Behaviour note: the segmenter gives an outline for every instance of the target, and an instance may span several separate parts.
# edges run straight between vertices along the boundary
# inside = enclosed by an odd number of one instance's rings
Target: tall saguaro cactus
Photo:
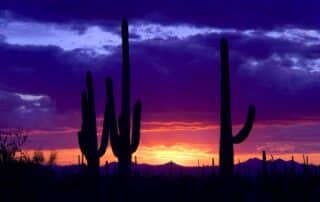
[[[108,135],[109,129],[108,122],[107,101],[105,107],[103,127],[101,141],[99,149],[98,146],[97,134],[96,117],[94,101],[94,91],[91,72],[87,72],[86,81],[87,91],[82,92],[81,100],[82,110],[82,122],[81,129],[78,133],[78,141],[81,151],[84,155],[87,161],[89,173],[95,175],[99,175],[99,158],[104,155],[108,144]]]
[[[237,135],[233,136],[232,129],[231,115],[231,111],[230,104],[231,106],[230,90],[229,67],[229,53],[227,40],[223,38],[220,43],[221,70],[221,95],[220,128],[220,149],[219,153],[220,173],[223,176],[229,176],[233,175],[234,163],[234,153],[233,144],[238,144],[243,142],[248,136],[252,128],[255,117],[255,107],[252,105],[249,106],[247,118],[246,122],[244,126]]]
[[[114,102],[113,93],[112,80],[109,78],[107,81],[107,85],[108,97],[110,105],[110,137],[112,150],[114,154],[118,159],[118,164],[119,174],[122,176],[127,176],[131,175],[131,162],[132,154],[137,150],[140,140],[141,107],[141,102],[138,100],[134,106],[134,109],[132,123],[132,132],[130,132],[131,127],[130,120],[130,65],[129,56],[128,25],[127,21],[123,20],[122,23],[122,56],[123,60],[122,69],[122,95],[121,112],[120,116],[118,120],[116,119],[115,106]]]

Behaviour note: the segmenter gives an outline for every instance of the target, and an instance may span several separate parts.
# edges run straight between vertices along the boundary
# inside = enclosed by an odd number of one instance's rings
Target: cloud
[[[319,45],[320,43],[319,41],[320,37],[320,31],[318,30],[312,29],[292,28],[281,28],[283,29],[269,31],[265,33],[265,36],[268,37],[281,40],[286,40],[297,43],[302,43],[308,46],[310,46]]]
[[[166,116],[170,119],[217,120],[219,101],[218,96],[214,92],[219,92],[219,39],[223,36],[227,36],[230,40],[232,81],[234,85],[232,90],[233,96],[236,100],[237,106],[234,115],[236,123],[243,120],[249,103],[255,103],[257,108],[264,109],[272,106],[276,109],[273,116],[270,110],[263,110],[259,112],[259,118],[264,120],[276,117],[287,120],[288,115],[297,118],[301,116],[316,116],[318,112],[311,108],[315,107],[315,101],[309,100],[309,105],[304,108],[299,107],[303,101],[304,93],[311,97],[319,87],[318,61],[316,49],[317,45],[307,43],[315,40],[318,32],[302,35],[302,28],[291,28],[275,29],[278,33],[287,32],[303,40],[290,40],[267,36],[273,30],[228,29],[224,28],[194,26],[185,24],[176,26],[150,23],[146,24],[132,23],[132,34],[130,50],[131,54],[133,89],[134,101],[139,97],[143,100],[146,120],[152,120]],[[102,111],[105,93],[104,78],[108,75],[114,77],[116,97],[119,97],[121,57],[121,48],[115,44],[109,55],[96,55],[88,54],[85,49],[65,50],[53,42],[51,46],[38,46],[29,41],[30,45],[17,45],[2,43],[0,49],[2,71],[6,73],[1,78],[2,83],[16,89],[42,94],[47,94],[56,101],[57,109],[62,111],[69,110],[76,112],[79,107],[79,95],[84,86],[84,74],[87,69],[94,70],[94,80],[98,81],[96,86],[98,111]],[[114,28],[104,33],[113,33],[118,36],[118,32]],[[159,101],[159,97],[173,98]],[[287,100],[294,100],[289,105]],[[310,29],[304,30],[307,34]],[[274,99],[281,96],[280,100]],[[17,84],[16,80],[22,81]],[[86,31],[77,34],[84,34]]]
[[[150,121],[152,122],[143,122],[142,125],[143,127],[142,132],[147,133],[151,133],[168,132],[185,131],[189,132],[194,131],[206,131],[214,129],[216,129],[219,127],[216,125],[212,125],[201,122],[163,122],[165,121],[159,122],[154,122]]]
[[[147,22],[142,22],[131,25],[130,24],[131,30],[130,30],[133,34],[138,36],[139,41],[156,39],[165,40],[173,38],[178,40],[182,40],[192,36],[201,35],[216,34],[235,33],[239,32],[235,29],[223,28],[215,27],[201,26],[197,26],[190,24],[181,24],[165,25]]]
[[[52,114],[55,109],[54,103],[49,96],[45,95],[21,94],[23,93],[9,92],[0,90],[0,110],[2,115],[0,119],[0,124],[1,128],[12,128],[10,127],[27,128],[38,127],[40,122],[44,126],[49,124],[46,120],[50,119]]]
[[[35,95],[27,94],[15,93],[16,95],[20,97],[20,99],[22,99],[24,101],[28,101],[32,102],[35,101],[39,101],[48,97],[44,95]]]
[[[56,46],[66,51],[70,51],[79,49],[98,54],[110,55],[114,47],[121,45],[121,39],[119,31],[119,25],[110,25],[106,27],[102,25],[88,24],[82,25],[81,31],[71,23],[64,24],[36,22],[34,21],[22,21],[3,18],[0,21],[0,33],[3,37],[3,41],[12,45],[19,45],[23,46],[27,45],[40,46]],[[134,22],[130,24],[130,32],[132,40],[138,42],[155,39],[162,40],[174,39],[179,40],[183,40],[193,36],[214,34],[217,35],[237,35],[246,38],[274,39],[279,40],[283,40],[308,46],[312,46],[319,45],[320,31],[316,29],[297,27],[284,27],[268,29],[246,29],[228,28],[213,26],[207,26],[183,23],[169,24],[161,24],[145,20]]]
[[[4,42],[13,45],[17,45],[24,46],[28,45],[37,46],[56,46],[66,51],[70,51],[74,50],[79,49],[90,51],[96,54],[110,54],[110,50],[105,47],[111,48],[120,45],[120,37],[114,33],[102,29],[102,28],[95,25],[86,27],[82,32],[80,32],[70,25],[62,25],[51,23],[26,22],[22,21],[16,21],[1,19],[0,22],[0,34],[4,36]]]

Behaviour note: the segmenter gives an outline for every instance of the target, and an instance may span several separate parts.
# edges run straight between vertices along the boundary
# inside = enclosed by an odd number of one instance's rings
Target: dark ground
[[[151,201],[227,201],[248,202],[253,201],[257,202],[278,201],[298,201],[320,201],[320,176],[315,169],[310,166],[308,171],[299,171],[298,166],[297,169],[271,170],[266,177],[257,171],[255,175],[250,175],[250,170],[242,166],[247,173],[241,174],[237,173],[233,180],[228,180],[220,178],[215,175],[216,169],[214,171],[214,175],[204,168],[189,168],[189,170],[178,169],[178,165],[172,164],[164,165],[162,169],[169,169],[168,172],[157,175],[159,168],[153,168],[155,173],[149,173],[141,166],[134,176],[126,180],[121,179],[111,172],[107,176],[104,169],[101,170],[101,176],[96,180],[86,177],[85,172],[77,166],[61,168],[59,167],[38,165],[30,163],[25,163],[11,162],[13,163],[0,164],[0,202],[27,201],[47,201],[51,202],[62,201],[140,201],[138,202]],[[194,170],[194,174],[189,174]]]

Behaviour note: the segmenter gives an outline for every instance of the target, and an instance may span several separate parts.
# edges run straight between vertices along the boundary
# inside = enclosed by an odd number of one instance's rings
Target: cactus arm
[[[124,127],[123,122],[123,115],[121,115],[123,114],[119,115],[118,120],[119,134],[120,137],[122,133],[123,135],[123,125]]]
[[[110,133],[110,141],[113,154],[118,158],[119,158],[120,154],[119,148],[120,144],[119,143],[119,139],[118,135],[111,132]]]
[[[89,119],[88,122],[89,126],[89,130],[95,134],[96,134],[96,118],[94,100],[94,92],[92,75],[90,71],[88,71],[86,76],[87,92],[87,114]]]
[[[101,157],[105,152],[108,144],[110,127],[109,121],[110,123],[110,119],[109,117],[110,115],[109,110],[110,112],[109,105],[113,105],[112,106],[114,110],[114,104],[113,93],[112,82],[111,78],[108,77],[106,80],[106,94],[107,100],[105,106],[104,118],[102,134],[101,142],[100,147],[98,151],[98,156]]]
[[[106,151],[106,150],[108,143],[109,126],[108,113],[108,106],[106,103],[104,115],[104,119],[102,133],[101,142],[100,146],[98,150],[98,155],[99,157],[103,156]]]
[[[113,120],[110,120],[111,124],[110,131],[110,140],[111,146],[113,153],[117,158],[119,157],[119,153],[120,139],[118,133],[117,125],[117,121]]]
[[[237,135],[232,138],[233,143],[236,144],[243,142],[249,135],[253,125],[255,118],[255,107],[252,105],[250,105],[248,111],[247,119],[245,124],[243,128],[241,129]]]
[[[81,93],[81,100],[82,116],[82,120],[81,131],[85,130],[87,128],[88,120],[87,121],[88,115],[88,110],[87,108],[88,104],[87,99],[87,95],[85,91]]]
[[[109,76],[106,80],[107,92],[107,99],[108,111],[107,111],[109,119],[108,120],[110,136],[110,142],[113,153],[116,157],[119,157],[119,140],[118,127],[116,118],[115,107],[113,92],[113,89],[112,80]]]
[[[78,134],[78,142],[80,149],[81,153],[82,153],[86,156],[88,155],[87,150],[86,142],[85,133],[84,135],[83,131],[79,131]]]
[[[81,152],[86,155],[88,154],[87,143],[86,138],[87,140],[85,131],[86,130],[88,122],[87,121],[88,110],[87,108],[88,104],[87,100],[87,96],[86,92],[82,92],[81,97],[82,116],[82,122],[81,129],[78,133],[78,141],[80,148]]]
[[[140,134],[141,116],[141,102],[139,101],[135,104],[134,108],[133,119],[132,137],[132,141],[130,147],[131,145],[131,153],[134,153],[137,149],[139,145],[140,139]]]

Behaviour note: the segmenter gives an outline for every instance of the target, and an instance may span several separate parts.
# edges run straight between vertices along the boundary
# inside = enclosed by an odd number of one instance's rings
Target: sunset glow
[[[193,149],[186,145],[176,145],[169,147],[164,146],[146,147],[141,147],[140,151],[133,155],[137,157],[138,164],[160,165],[171,162],[184,166],[193,167],[197,167],[199,162],[200,166],[212,166],[212,158],[214,158],[215,163],[216,167],[219,163],[218,153],[210,154],[203,147],[203,150],[199,148],[193,148]],[[43,152],[46,160],[50,154],[50,153],[54,152],[57,154],[57,158],[56,163],[59,165],[77,165],[79,155],[81,155],[80,150],[75,148],[75,149],[46,150],[37,150]],[[320,153],[307,153],[309,154],[299,153],[286,154],[274,153],[267,153],[267,159],[271,161],[271,154],[272,154],[274,160],[278,159],[282,159],[287,161],[291,160],[293,154],[295,162],[303,163],[303,155],[307,155],[309,158],[309,164],[320,165]],[[235,164],[242,163],[248,160],[253,158],[257,158],[261,159],[261,153],[243,153],[239,154],[236,154],[234,160]],[[106,161],[111,162],[117,162],[117,160],[109,150],[100,160],[101,167]],[[25,152],[28,156],[32,157],[35,150],[26,150]]]

